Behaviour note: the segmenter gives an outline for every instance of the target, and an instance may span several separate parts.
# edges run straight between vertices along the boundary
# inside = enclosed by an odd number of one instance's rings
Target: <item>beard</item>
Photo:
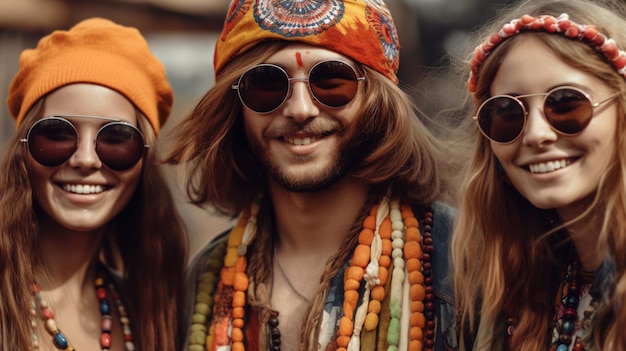
[[[355,134],[359,133],[348,133],[336,123],[330,132],[318,133],[313,134],[329,135],[335,133],[340,136],[341,140],[334,154],[324,163],[314,170],[310,170],[305,174],[296,175],[290,172],[289,167],[281,164],[276,160],[263,142],[254,136],[248,134],[248,141],[253,152],[263,169],[272,180],[287,191],[305,193],[312,193],[327,190],[354,171],[368,152],[365,151],[364,143],[358,141],[363,137]],[[310,132],[316,128],[293,126],[274,130],[267,131],[264,136],[270,138],[290,134],[285,132],[285,128],[297,130],[303,130]],[[309,159],[307,155],[296,159],[296,162],[306,163]],[[353,136],[346,138],[347,133]]]

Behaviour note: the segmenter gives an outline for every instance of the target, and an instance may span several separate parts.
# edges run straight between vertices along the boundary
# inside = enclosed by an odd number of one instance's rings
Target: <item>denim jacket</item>
[[[438,351],[447,350],[458,350],[457,334],[455,327],[455,311],[453,301],[454,296],[453,275],[453,269],[451,259],[450,245],[454,218],[456,213],[454,209],[442,203],[435,203],[433,206],[433,224],[432,231],[434,251],[431,256],[431,260],[433,268],[434,287],[436,298],[435,304],[437,321],[436,342],[434,350]]]

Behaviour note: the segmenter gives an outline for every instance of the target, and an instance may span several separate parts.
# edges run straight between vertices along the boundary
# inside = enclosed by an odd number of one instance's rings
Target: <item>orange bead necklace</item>
[[[432,224],[432,210],[426,211],[423,223],[423,234],[410,206],[402,205],[397,201],[384,198],[379,205],[374,206],[364,221],[352,259],[344,274],[344,293],[343,316],[340,320],[336,343],[339,350],[358,350],[360,346],[360,333],[362,329],[373,330],[378,326],[379,316],[385,296],[389,294],[391,318],[387,332],[387,342],[390,347],[401,345],[401,321],[403,301],[410,304],[404,309],[410,311],[407,347],[411,351],[431,350],[434,346],[434,294],[430,256],[433,251],[431,228]],[[248,246],[252,241],[256,232],[258,203],[254,203],[249,213],[244,213],[229,234],[223,264],[217,284],[209,284],[217,278],[208,272],[199,277],[195,313],[193,317],[189,345],[190,350],[215,350],[222,346],[231,346],[232,351],[245,351],[244,331],[248,283],[246,255]],[[281,343],[273,337],[267,340],[275,347]],[[358,289],[365,280],[365,292],[361,297]],[[271,326],[280,338],[276,319]],[[218,267],[220,262],[213,262],[209,267]],[[404,290],[408,290],[408,302],[405,295]],[[212,321],[207,324],[210,313]]]

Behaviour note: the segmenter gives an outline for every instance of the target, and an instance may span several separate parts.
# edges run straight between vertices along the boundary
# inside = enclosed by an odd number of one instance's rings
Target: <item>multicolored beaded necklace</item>
[[[109,292],[118,308],[124,339],[126,351],[135,351],[130,325],[130,321],[127,315],[121,298],[112,279],[106,275],[106,268],[99,264],[95,284],[96,294],[99,301],[99,307],[102,318],[101,327],[102,333],[100,339],[100,346],[102,351],[109,351],[112,344],[112,323],[111,308],[105,283],[108,283]],[[74,347],[70,344],[68,339],[57,326],[53,314],[46,301],[41,294],[41,289],[37,284],[33,284],[33,298],[31,302],[31,325],[33,329],[32,336],[32,347],[33,351],[40,350],[40,345],[36,331],[37,327],[37,319],[38,315],[44,322],[45,328],[52,338],[53,345],[59,350],[74,351]]]
[[[397,349],[400,344],[400,320],[402,313],[404,284],[409,284],[410,305],[406,307],[410,312],[410,326],[407,345],[409,351],[432,350],[434,346],[435,325],[434,308],[434,292],[430,257],[434,251],[431,230],[433,215],[431,210],[427,211],[423,220],[423,235],[419,229],[419,224],[410,206],[400,205],[398,201],[384,198],[379,205],[373,207],[364,221],[352,259],[344,274],[344,293],[343,316],[340,320],[336,341],[338,350],[359,350],[361,329],[369,331],[377,329],[383,300],[389,300],[391,317],[386,335],[389,350]],[[198,288],[194,313],[189,338],[189,351],[217,350],[222,346],[230,346],[233,351],[245,351],[244,334],[248,283],[246,253],[256,233],[256,218],[259,208],[255,202],[250,212],[242,214],[228,237],[223,264],[216,259],[208,262],[204,273],[198,277]],[[277,316],[273,315],[268,322],[267,333],[268,347],[272,350],[280,350],[280,334]],[[365,281],[365,293],[361,297],[358,290]],[[214,274],[221,267],[219,282]],[[212,313],[212,321],[206,325]]]
[[[575,254],[567,270],[561,286],[562,296],[559,300],[558,307],[555,315],[554,328],[550,351],[568,351],[573,342],[572,351],[584,351],[584,346],[580,336],[582,330],[589,324],[589,320],[597,305],[597,301],[592,300],[588,307],[586,307],[583,314],[583,318],[579,318],[578,311],[579,304],[583,295],[581,286],[585,285],[590,288],[593,277],[593,273],[585,273],[581,272],[580,263],[578,258]],[[507,331],[510,339],[513,334],[513,318],[509,316]]]

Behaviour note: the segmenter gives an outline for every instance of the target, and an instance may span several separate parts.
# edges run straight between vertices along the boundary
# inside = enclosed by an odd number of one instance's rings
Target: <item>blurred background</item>
[[[118,23],[138,28],[146,38],[153,52],[164,64],[175,94],[175,102],[171,117],[161,135],[167,135],[180,119],[188,113],[203,94],[213,83],[213,47],[222,25],[230,0],[0,0],[0,97],[2,104],[0,108],[0,144],[4,144],[16,127],[5,105],[8,87],[18,68],[19,53],[24,49],[35,47],[39,39],[56,29],[68,29],[82,19],[95,16],[108,18]],[[400,70],[398,74],[402,85],[413,97],[420,109],[428,116],[435,116],[446,104],[450,96],[457,96],[448,68],[449,58],[467,52],[467,37],[470,31],[493,16],[496,9],[512,0],[386,0],[398,29],[401,46]],[[186,203],[182,184],[174,169],[165,167],[166,173],[171,181],[181,214],[188,225],[192,254],[214,235],[227,228],[231,220],[211,214],[210,209],[200,209]]]

